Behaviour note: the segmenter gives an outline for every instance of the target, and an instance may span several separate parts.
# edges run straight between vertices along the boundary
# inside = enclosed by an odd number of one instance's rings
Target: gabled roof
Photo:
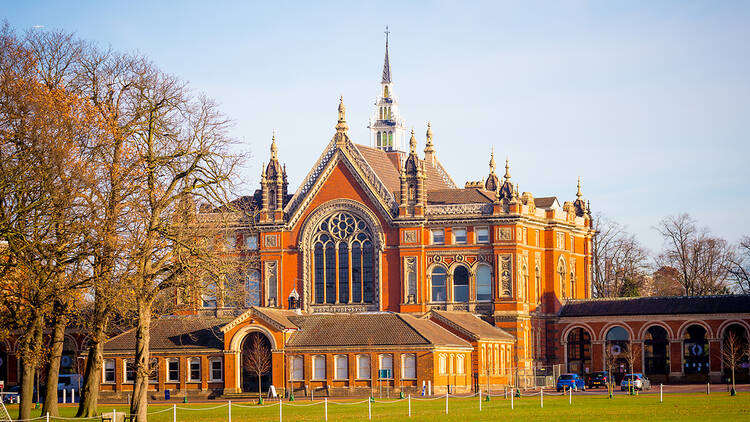
[[[159,318],[151,322],[149,348],[154,352],[182,349],[208,351],[223,350],[223,336],[220,328],[230,320],[225,318],[172,316]],[[105,352],[124,351],[133,352],[136,340],[134,328],[110,339],[104,345]]]
[[[550,208],[554,206],[555,206],[559,207],[560,205],[556,197],[541,197],[537,198],[534,198],[534,205],[538,208]]]
[[[252,317],[258,317],[274,327],[280,331],[300,328],[289,319],[289,318],[296,315],[294,311],[282,309],[262,307],[257,307],[253,306],[232,320],[227,322],[221,329],[221,332],[225,333],[234,327]]]
[[[712,296],[638,297],[632,298],[593,299],[585,300],[569,300],[565,302],[560,311],[559,317],[578,317],[624,315],[647,315],[736,313],[750,314],[750,295],[716,295]]]
[[[471,347],[468,343],[444,329],[431,322],[426,323],[408,315],[383,312],[346,314],[316,314],[295,316],[291,318],[292,322],[300,326],[300,330],[292,334],[287,344],[288,347],[328,347],[361,346],[456,346]]]
[[[491,340],[514,341],[514,337],[507,332],[497,327],[492,325],[473,314],[468,312],[454,311],[444,311],[432,310],[427,315],[428,318],[434,318],[461,333],[474,340]]]

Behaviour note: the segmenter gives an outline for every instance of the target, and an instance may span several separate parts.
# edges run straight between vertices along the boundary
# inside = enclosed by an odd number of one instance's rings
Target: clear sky
[[[287,164],[291,189],[295,190],[333,134],[339,94],[344,96],[351,137],[358,143],[368,143],[367,120],[372,112],[382,70],[385,24],[391,28],[390,59],[395,90],[408,126],[415,127],[422,151],[427,120],[431,120],[438,157],[457,183],[486,178],[490,147],[494,146],[499,165],[506,156],[510,157],[512,180],[536,196],[557,195],[562,201],[574,199],[577,175],[583,179],[583,192],[593,208],[626,225],[652,250],[657,251],[662,243],[653,227],[661,217],[685,211],[731,242],[750,231],[750,165],[750,2],[718,1],[591,1],[491,3],[439,2],[369,2],[77,1],[73,2],[3,1],[0,15],[20,31],[39,25],[49,29],[63,29],[122,51],[137,51],[220,102],[225,113],[234,120],[233,133],[253,155],[244,172],[248,195],[258,186],[261,161],[267,161],[272,129],[276,129],[280,159]]]

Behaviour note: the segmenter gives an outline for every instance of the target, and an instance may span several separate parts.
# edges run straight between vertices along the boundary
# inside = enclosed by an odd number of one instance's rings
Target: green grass
[[[496,398],[482,404],[482,412],[478,411],[478,398],[451,398],[449,402],[449,414],[445,415],[445,401],[441,399],[430,401],[412,400],[412,419],[408,418],[408,401],[378,400],[372,404],[372,419],[379,421],[499,421],[589,421],[702,421],[750,421],[750,394],[740,394],[732,398],[727,394],[664,394],[664,403],[659,403],[659,394],[643,394],[635,397],[621,395],[609,400],[606,395],[586,396],[573,396],[573,404],[568,404],[568,397],[544,396],[544,409],[540,409],[539,396],[514,399],[514,410],[510,408],[510,399]],[[208,404],[178,404],[177,421],[227,421],[227,407],[225,401]],[[278,402],[268,407],[260,407],[247,403],[232,403],[232,421],[279,421]],[[285,421],[322,421],[324,416],[324,404],[302,407],[311,403],[303,399],[292,403],[284,402],[283,415]],[[329,421],[349,421],[368,420],[368,403],[351,405],[350,400],[347,405],[328,403]],[[172,405],[154,404],[149,407],[149,412],[165,411],[148,416],[151,422],[172,422]],[[74,415],[76,408],[67,405],[61,408],[61,416],[70,417]],[[102,405],[99,410],[109,412],[114,408],[119,412],[127,411],[125,406]],[[12,416],[17,416],[17,406],[8,406]],[[225,405],[221,408],[209,410],[197,410],[214,407],[218,405]],[[237,407],[236,404],[253,408]],[[33,416],[40,415],[35,410]],[[181,410],[187,408],[196,410]]]

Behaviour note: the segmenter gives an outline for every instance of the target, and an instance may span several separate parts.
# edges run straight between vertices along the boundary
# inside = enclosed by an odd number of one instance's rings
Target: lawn
[[[663,403],[659,402],[659,394],[643,394],[636,397],[620,396],[610,399],[603,395],[573,396],[573,403],[569,405],[567,397],[544,396],[544,409],[540,408],[539,396],[514,399],[514,410],[510,408],[510,399],[494,398],[489,402],[483,402],[480,413],[478,398],[450,398],[449,403],[449,414],[445,415],[445,400],[412,400],[412,419],[408,417],[408,400],[376,400],[372,405],[372,419],[379,421],[496,421],[500,418],[504,421],[569,421],[573,420],[644,421],[750,421],[750,395],[744,393],[732,398],[727,394],[665,394]],[[177,421],[228,421],[228,408],[225,401],[209,404],[177,404]],[[279,407],[277,402],[262,407],[248,403],[232,403],[233,422],[246,421],[279,421]],[[324,402],[299,401],[283,404],[283,421],[324,421]],[[328,402],[328,421],[344,421],[367,420],[368,414],[367,401]],[[155,404],[149,407],[149,422],[171,422],[173,417],[171,405]],[[67,405],[61,408],[61,416],[72,417],[76,408]],[[126,406],[102,405],[99,410],[110,412],[113,407],[119,412],[126,411]],[[12,416],[17,416],[17,406],[8,406]]]

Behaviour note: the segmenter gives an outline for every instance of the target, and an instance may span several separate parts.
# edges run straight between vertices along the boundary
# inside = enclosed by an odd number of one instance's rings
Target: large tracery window
[[[314,300],[316,304],[351,303],[373,303],[373,274],[374,253],[371,230],[363,220],[347,212],[339,212],[330,216],[319,223],[313,242],[314,248],[313,258],[314,278]]]

